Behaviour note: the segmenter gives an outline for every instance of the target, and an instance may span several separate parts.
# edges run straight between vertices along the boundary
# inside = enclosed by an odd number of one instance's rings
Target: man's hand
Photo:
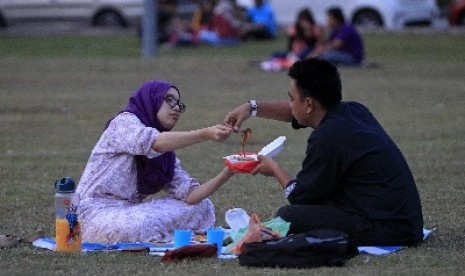
[[[270,158],[265,156],[258,156],[258,161],[260,161],[260,164],[250,173],[253,175],[260,174],[269,177],[276,177],[277,172],[280,168],[279,164],[277,162]]]
[[[271,176],[276,178],[280,184],[283,189],[285,189],[287,185],[292,178],[289,175],[276,161],[271,158],[264,156],[258,156],[258,161],[259,159],[260,163],[251,173],[253,175],[260,174],[269,177]]]
[[[242,123],[246,120],[251,116],[250,111],[250,103],[246,103],[244,104],[239,106],[234,109],[227,114],[224,120],[224,124],[233,128],[234,132],[237,132],[240,128]]]

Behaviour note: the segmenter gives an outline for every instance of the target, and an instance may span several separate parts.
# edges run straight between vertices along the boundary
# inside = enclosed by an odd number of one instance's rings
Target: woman
[[[234,173],[225,168],[215,177],[201,185],[184,171],[173,150],[206,140],[223,141],[233,132],[230,127],[220,125],[184,132],[170,131],[176,124],[186,107],[180,100],[179,90],[171,84],[160,81],[150,81],[143,84],[130,98],[127,107],[109,122],[100,139],[92,152],[77,189],[81,199],[80,219],[82,224],[83,240],[97,242],[138,242],[148,241],[167,242],[172,240],[174,228],[191,229],[196,232],[205,230],[213,226],[215,221],[214,207],[208,197],[229,179]],[[166,191],[166,195],[160,198],[147,198],[162,190]]]
[[[301,9],[298,14],[294,25],[290,26],[287,31],[288,41],[287,52],[279,52],[273,53],[270,59],[261,63],[260,66],[263,71],[277,71],[288,70],[296,61],[304,59],[316,48],[321,46],[324,40],[324,33],[322,27],[316,24],[312,15],[309,9]]]
[[[315,48],[321,46],[324,40],[324,35],[323,28],[315,23],[315,21],[309,9],[302,9],[298,14],[296,21],[294,26],[288,30],[289,43],[288,48],[289,52],[297,56],[299,60],[306,58],[309,53]]]

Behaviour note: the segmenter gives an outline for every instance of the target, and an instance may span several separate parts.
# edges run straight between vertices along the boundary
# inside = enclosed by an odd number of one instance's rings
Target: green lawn
[[[60,177],[70,176],[78,181],[91,151],[108,119],[124,107],[130,94],[146,79],[164,79],[175,83],[180,89],[188,109],[176,129],[185,130],[221,123],[227,111],[249,99],[286,99],[289,80],[285,73],[263,73],[254,62],[267,57],[269,53],[284,48],[285,39],[265,43],[249,42],[238,47],[224,48],[203,47],[172,49],[160,48],[156,60],[141,60],[138,41],[133,35],[65,36],[42,38],[0,37],[0,233],[22,236],[40,228],[48,235],[54,235],[53,182]],[[343,268],[321,268],[310,270],[253,269],[240,267],[236,261],[204,260],[173,265],[163,265],[157,257],[127,253],[62,255],[23,244],[16,248],[0,250],[0,275],[48,274],[168,274],[172,275],[207,274],[221,275],[290,274],[375,274],[458,275],[464,262],[465,234],[464,212],[465,206],[465,118],[463,109],[465,105],[465,52],[463,36],[450,34],[370,33],[365,35],[368,59],[379,64],[378,68],[341,68],[345,100],[357,100],[367,105],[402,149],[414,174],[422,200],[426,228],[437,228],[424,244],[388,256],[378,257],[362,255],[353,259]],[[216,204],[217,226],[225,226],[224,214],[229,208],[240,207],[260,215],[263,220],[270,219],[279,206],[287,203],[276,181],[260,176],[236,175],[210,199]],[[289,125],[254,118],[245,124],[253,130],[253,140],[248,149],[257,150],[280,134],[288,137],[286,148],[276,159],[293,174],[299,171],[309,130],[293,131]],[[204,182],[222,169],[222,156],[241,150],[239,136],[235,135],[223,144],[208,142],[177,151],[184,165],[192,176]]]

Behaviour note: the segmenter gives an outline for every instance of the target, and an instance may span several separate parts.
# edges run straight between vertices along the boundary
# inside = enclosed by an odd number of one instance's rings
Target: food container
[[[257,153],[245,152],[241,152],[237,154],[231,155],[224,157],[225,165],[231,170],[240,173],[249,173],[255,169],[259,164],[257,156],[260,155],[266,156],[272,158],[278,155],[282,150],[284,146],[284,142],[286,141],[286,136],[280,136],[270,143],[268,144]]]
[[[249,223],[250,217],[244,209],[240,208],[235,208],[228,210],[225,214],[225,220],[233,232],[234,231],[238,231],[239,229],[248,227]]]
[[[258,166],[260,162],[259,162],[257,158],[257,154],[248,152],[244,153],[240,153],[224,157],[225,163],[226,166],[231,170],[240,173],[249,173]]]

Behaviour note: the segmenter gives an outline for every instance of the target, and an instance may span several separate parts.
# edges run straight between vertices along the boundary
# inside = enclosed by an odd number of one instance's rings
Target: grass
[[[133,35],[65,36],[42,38],[1,37],[0,50],[0,233],[23,236],[41,227],[47,235],[54,235],[53,183],[58,178],[69,175],[78,181],[90,153],[108,119],[125,106],[128,96],[144,81],[150,79],[166,79],[178,85],[189,110],[175,129],[182,130],[199,128],[221,122],[227,111],[251,98],[264,99],[285,99],[289,81],[285,73],[264,73],[249,62],[263,59],[273,51],[282,49],[285,44],[283,39],[267,43],[249,42],[238,47],[224,48],[205,47],[172,49],[160,48],[156,60],[141,60],[138,42]],[[300,274],[400,274],[404,275],[459,274],[464,261],[465,229],[463,214],[465,203],[464,177],[465,149],[465,118],[463,111],[465,104],[464,72],[465,50],[462,46],[463,37],[449,34],[420,34],[370,33],[365,35],[368,59],[381,64],[379,68],[341,69],[345,100],[357,100],[368,106],[401,148],[413,171],[422,200],[426,228],[437,229],[423,245],[383,257],[361,256],[351,259],[344,268],[321,268],[310,270],[253,269],[240,267],[236,261],[204,260],[173,265],[162,264],[158,258],[130,253],[62,255],[23,244],[15,248],[0,250],[0,270],[2,275],[47,274],[191,274],[240,275],[271,274],[275,275]],[[278,207],[286,203],[276,181],[260,176],[237,175],[210,198],[216,205],[217,225],[224,225],[224,214],[229,208],[240,207],[258,214],[265,220],[270,219]],[[253,140],[249,149],[255,151],[278,135],[286,135],[288,139],[285,150],[276,159],[292,173],[298,172],[304,153],[305,142],[311,130],[293,131],[289,125],[254,118],[245,124],[253,130]],[[233,136],[223,144],[208,142],[177,151],[184,168],[202,182],[215,175],[222,167],[221,156],[240,150],[239,137]]]

